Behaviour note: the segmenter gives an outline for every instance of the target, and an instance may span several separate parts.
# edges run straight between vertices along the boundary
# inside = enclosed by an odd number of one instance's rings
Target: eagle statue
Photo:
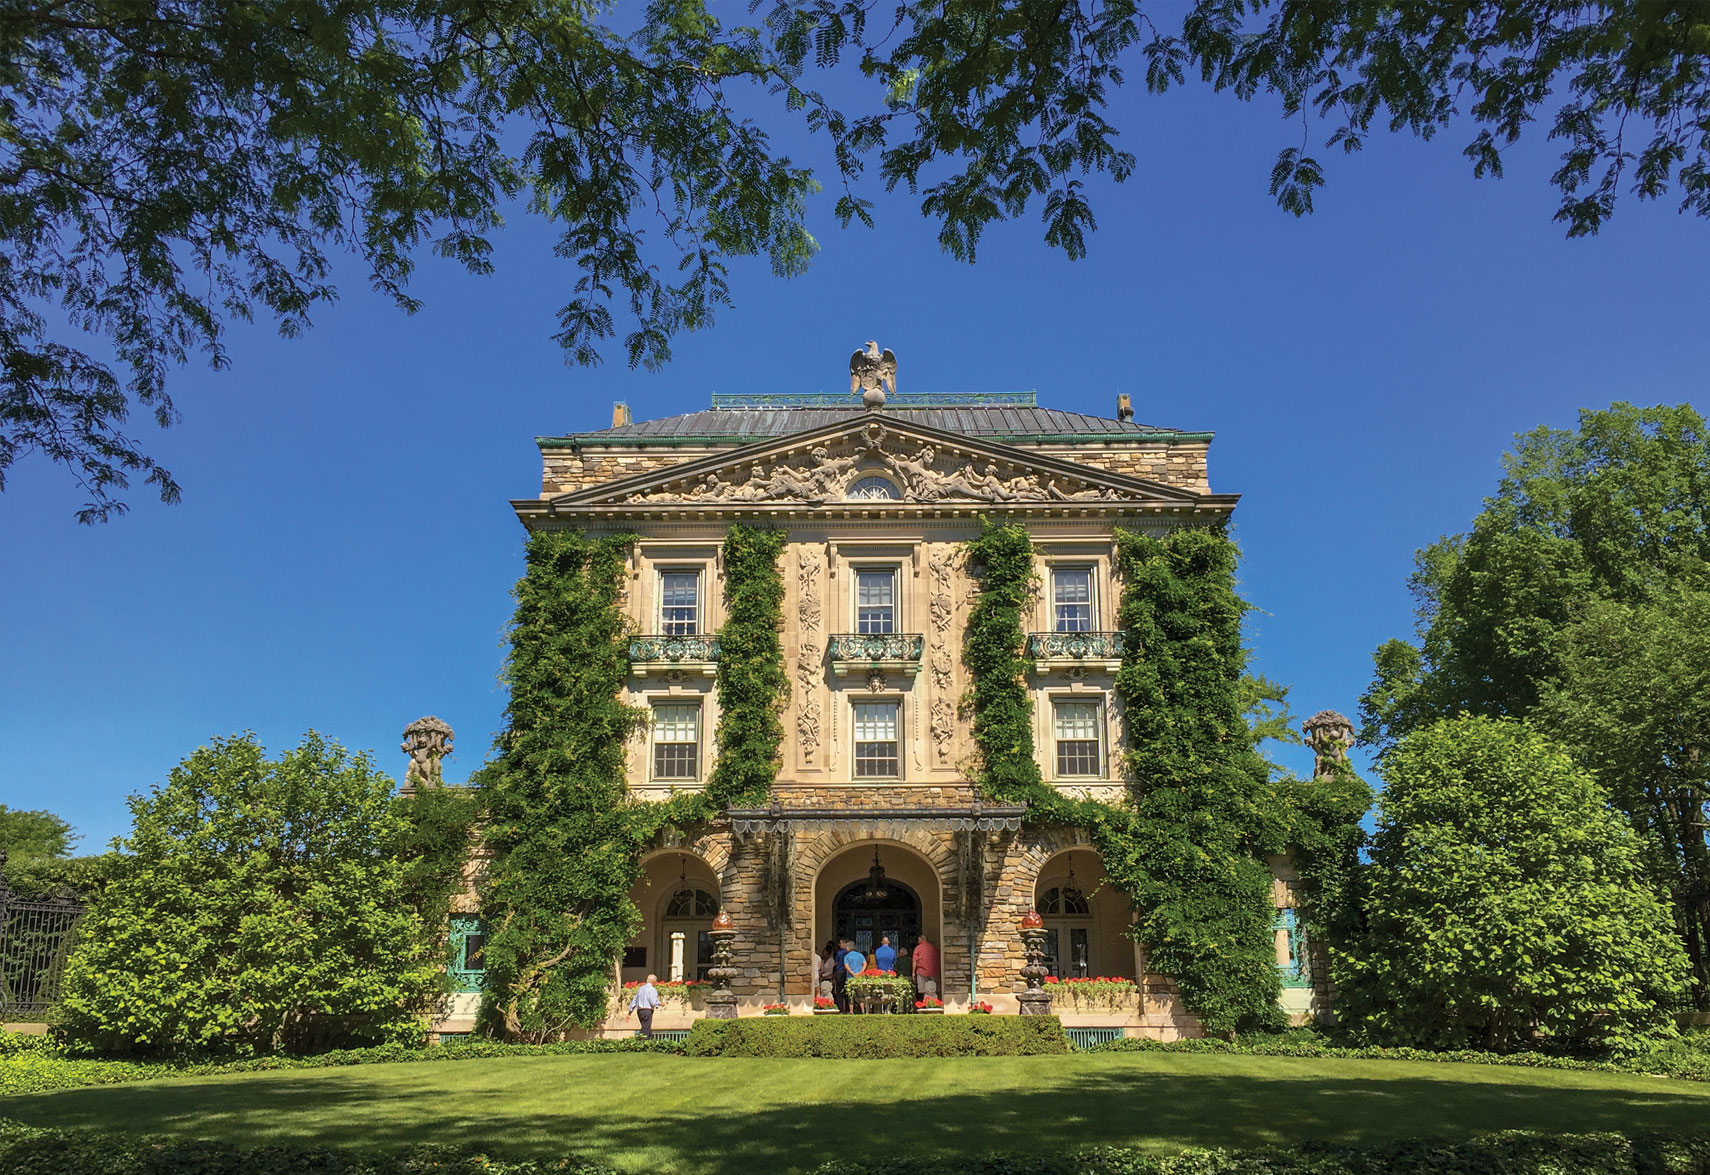
[[[895,395],[897,361],[893,352],[887,348],[881,352],[876,341],[868,340],[865,350],[856,350],[850,360],[851,394],[862,392],[864,406],[871,409],[884,406],[886,389]]]

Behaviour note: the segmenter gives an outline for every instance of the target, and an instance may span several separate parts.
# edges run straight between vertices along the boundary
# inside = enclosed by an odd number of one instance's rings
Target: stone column
[[[737,1019],[737,997],[731,989],[730,982],[739,972],[732,964],[731,944],[737,935],[729,911],[721,910],[715,919],[709,933],[714,949],[714,966],[709,968],[708,975],[715,987],[707,996],[707,1018],[712,1019]]]
[[[685,976],[684,956],[686,932],[676,931],[670,935],[670,948],[669,977],[672,982],[681,982]]]

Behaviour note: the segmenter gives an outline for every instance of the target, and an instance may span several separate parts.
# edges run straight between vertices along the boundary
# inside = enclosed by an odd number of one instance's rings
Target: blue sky
[[[807,276],[783,283],[756,262],[733,267],[735,303],[710,331],[679,340],[676,360],[660,373],[566,368],[549,334],[576,273],[552,255],[550,230],[520,215],[499,242],[497,276],[475,279],[424,256],[415,289],[427,308],[407,318],[367,291],[356,267],[342,277],[343,297],[302,340],[280,341],[264,325],[232,330],[230,371],[185,370],[174,384],[184,423],[164,433],[133,423],[184,486],[184,504],[169,508],[136,493],[130,515],[106,526],[76,527],[77,492],[65,473],[36,460],[15,467],[0,504],[0,804],[50,808],[75,823],[91,852],[128,827],[125,796],[146,789],[208,737],[252,728],[276,751],[314,727],[401,773],[400,730],[415,717],[436,713],[459,732],[447,778],[458,781],[486,757],[505,702],[497,678],[523,534],[506,502],[538,492],[537,435],[604,427],[618,399],[643,419],[706,406],[710,392],[838,390],[851,349],[869,337],[896,351],[905,391],[1037,389],[1041,405],[1111,415],[1120,390],[1144,423],[1213,431],[1212,487],[1244,495],[1236,515],[1257,668],[1292,685],[1296,710],[1355,709],[1377,643],[1411,629],[1405,582],[1415,547],[1465,526],[1493,485],[1512,434],[1543,424],[1572,428],[1577,410],[1618,401],[1704,403],[1710,225],[1628,199],[1600,238],[1569,242],[1551,221],[1553,154],[1541,136],[1513,154],[1505,181],[1472,181],[1453,133],[1430,143],[1377,137],[1362,156],[1335,160],[1315,215],[1299,221],[1277,210],[1265,191],[1274,152],[1299,136],[1270,111],[1193,89],[1158,98],[1129,93],[1117,114],[1140,169],[1126,185],[1096,183],[1092,257],[1074,264],[1045,247],[1035,218],[990,229],[973,267],[942,256],[913,199],[866,188],[879,205],[877,230],[839,230],[828,192],[811,210],[823,251]]]

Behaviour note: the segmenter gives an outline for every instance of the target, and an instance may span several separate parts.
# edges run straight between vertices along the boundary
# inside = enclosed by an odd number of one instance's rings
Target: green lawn
[[[1415,1135],[1458,1137],[1505,1128],[1563,1131],[1704,1129],[1710,1121],[1710,1086],[1655,1078],[1451,1064],[1166,1054],[1124,1054],[1030,1058],[861,1061],[701,1059],[636,1054],[379,1065],[160,1081],[0,1099],[0,1115],[37,1124],[155,1132],[256,1143],[277,1140],[390,1147],[426,1141],[474,1144],[515,1155],[577,1154],[635,1172],[679,1172],[685,1175],[778,1175],[806,1170],[833,1156],[868,1156],[883,1151],[944,1155],[991,1149],[1045,1150],[1111,1143],[1167,1151],[1193,1145],[1254,1147],[1311,1138],[1351,1142]]]

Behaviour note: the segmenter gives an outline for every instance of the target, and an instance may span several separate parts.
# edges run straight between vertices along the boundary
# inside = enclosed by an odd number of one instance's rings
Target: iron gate
[[[23,900],[11,891],[0,871],[0,1020],[26,1020],[41,1016],[58,1001],[64,968],[84,906],[66,896],[47,900]],[[0,852],[0,865],[4,864],[4,854]]]

